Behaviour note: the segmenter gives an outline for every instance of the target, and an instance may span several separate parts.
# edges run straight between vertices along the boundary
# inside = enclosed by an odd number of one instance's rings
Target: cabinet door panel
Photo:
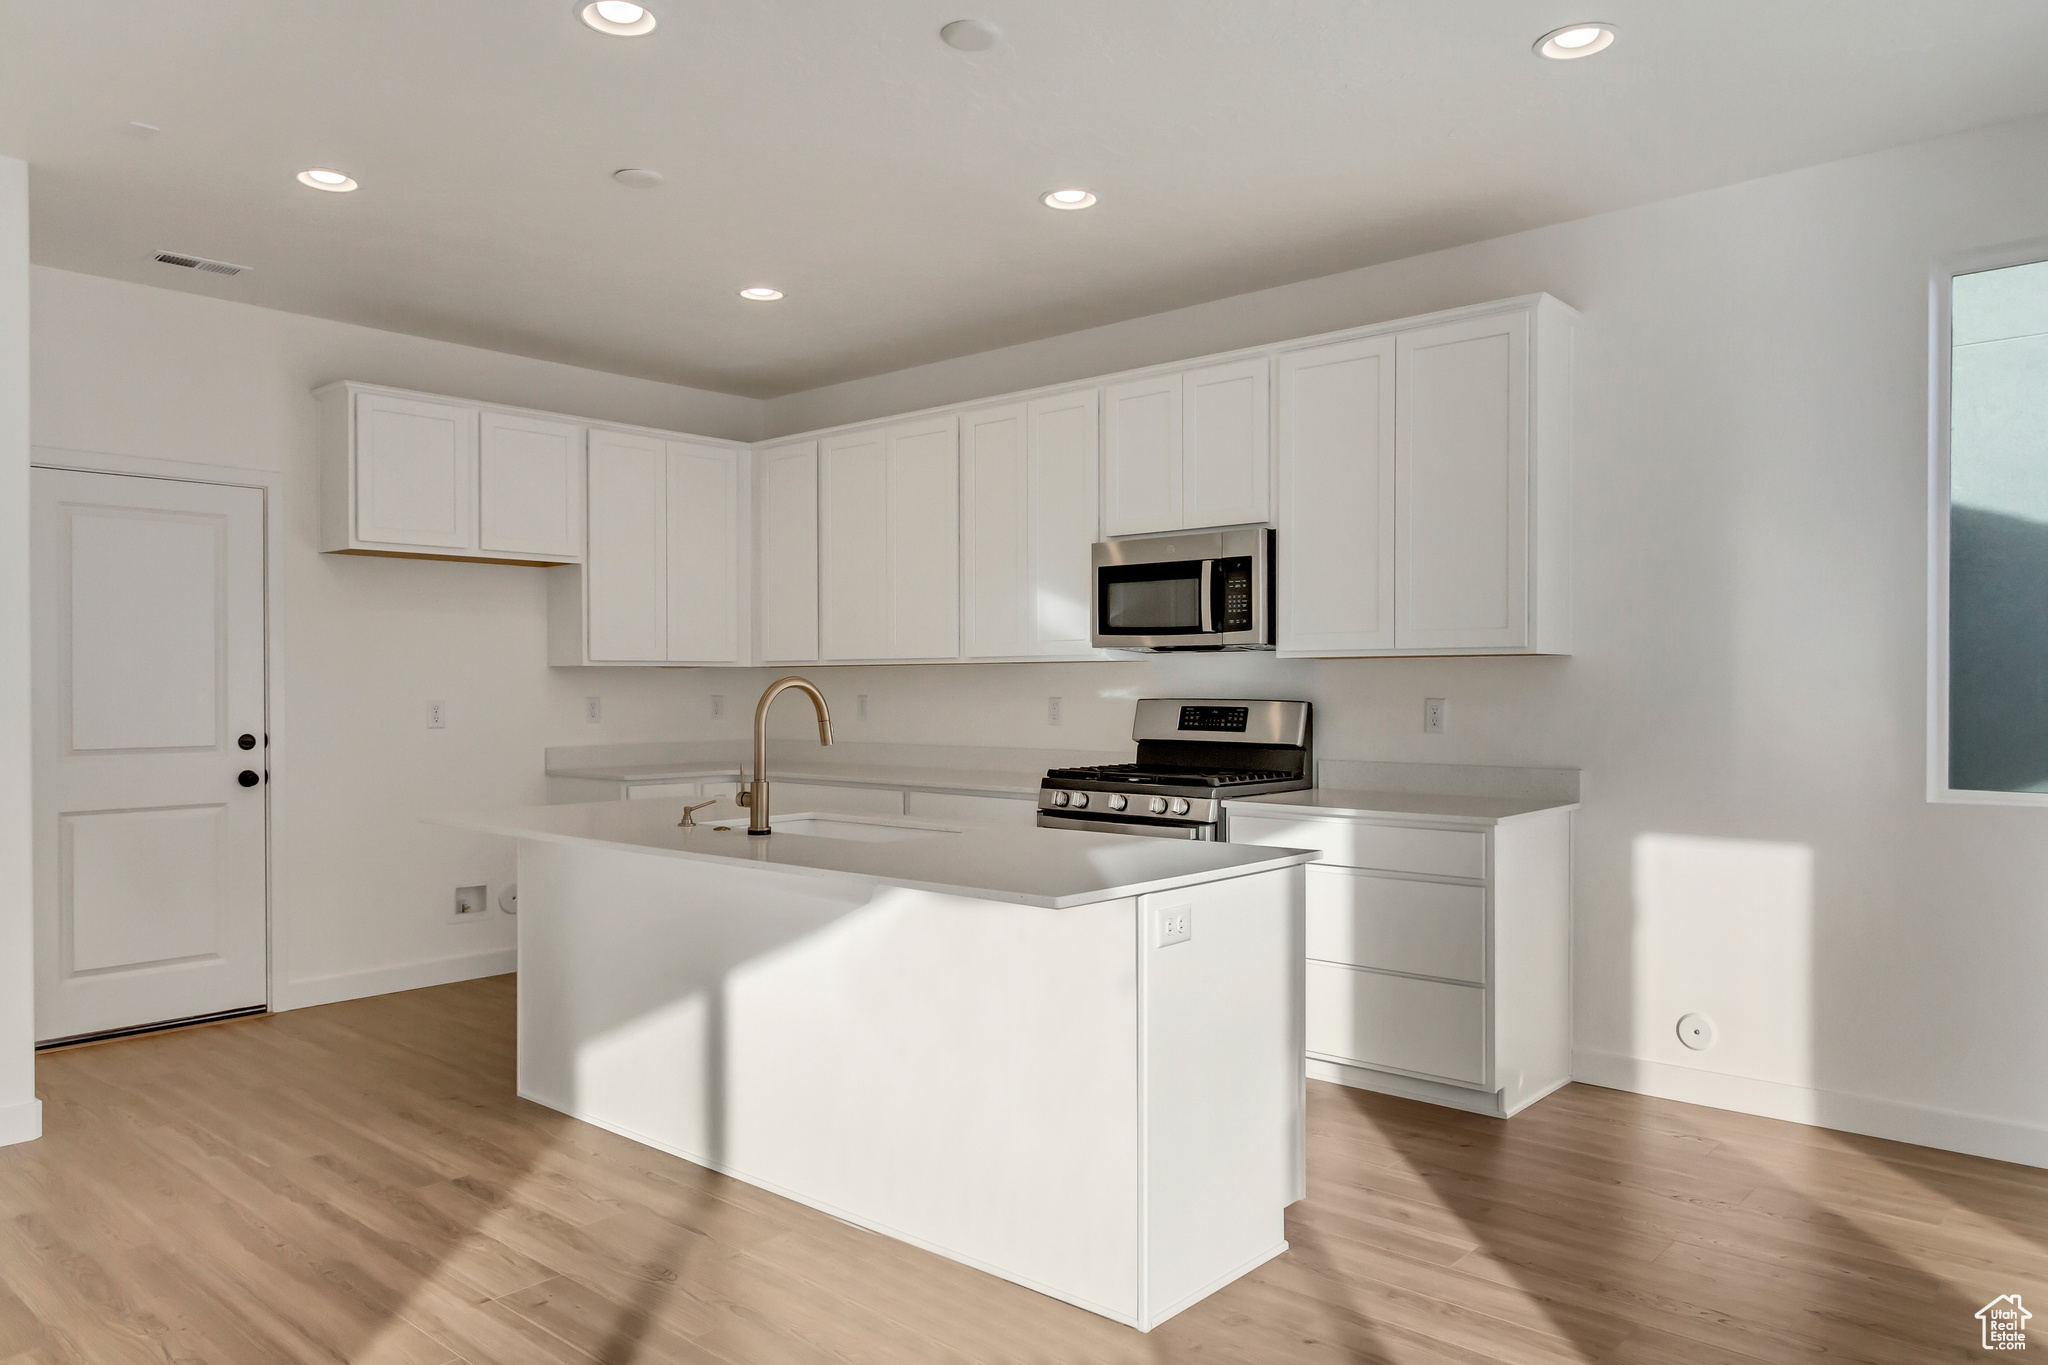
[[[589,543],[586,565],[588,650],[593,662],[662,662],[667,660],[666,473],[665,444],[653,438],[598,429],[591,432],[589,442]]]
[[[755,458],[759,503],[758,564],[755,581],[758,594],[759,658],[766,663],[813,662],[819,657],[818,621],[818,447],[815,441],[763,451]]]
[[[1103,532],[1111,536],[1174,530],[1182,527],[1182,377],[1172,375],[1111,386],[1104,391]]]
[[[1278,648],[1288,652],[1387,650],[1395,647],[1395,338],[1386,336],[1285,354],[1279,358],[1280,450],[1278,465]]]
[[[476,547],[477,412],[471,408],[363,392],[355,400],[356,539],[382,544],[468,550]]]
[[[1528,314],[1518,313],[1401,333],[1397,369],[1397,483],[1399,582],[1396,635],[1400,648],[1519,647],[1528,645],[1527,583],[1528,381]]]
[[[820,546],[820,656],[828,661],[890,658],[890,501],[888,436],[879,429],[829,438],[821,449]]]
[[[667,658],[673,662],[738,663],[739,496],[740,453],[734,449],[682,442],[668,442],[666,457],[667,541]]]
[[[1190,372],[1184,377],[1185,417],[1182,527],[1197,528],[1267,521],[1269,514],[1269,364],[1264,358],[1209,367]]]
[[[1099,394],[1094,390],[1034,400],[1029,406],[1030,563],[1025,616],[1031,652],[1055,655],[1085,654],[1091,650],[1092,547],[1098,536]]]
[[[959,654],[959,519],[957,422],[952,417],[890,429],[888,467],[888,534],[890,617],[890,658],[957,658]]]
[[[485,410],[479,420],[479,548],[486,552],[572,559],[582,554],[584,533],[584,429],[577,425]]]
[[[985,658],[1029,654],[1035,649],[1031,594],[1032,505],[1026,404],[1010,404],[966,414],[961,421],[961,485],[963,545],[962,577],[965,655]]]

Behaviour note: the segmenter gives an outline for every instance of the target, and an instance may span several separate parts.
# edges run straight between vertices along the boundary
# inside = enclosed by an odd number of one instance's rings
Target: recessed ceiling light
[[[1097,203],[1097,196],[1082,188],[1067,188],[1051,191],[1042,196],[1041,202],[1047,207],[1060,210],[1073,211],[1089,208]]]
[[[297,180],[302,184],[315,189],[338,193],[350,192],[358,189],[358,183],[344,173],[328,168],[313,168],[298,173]]]
[[[741,289],[739,293],[742,298],[752,301],[775,301],[784,297],[781,291],[766,286],[758,286]]]
[[[990,50],[1001,40],[1001,29],[990,21],[979,19],[965,19],[951,22],[943,26],[940,31],[941,40],[957,50],[975,52]]]
[[[612,36],[642,36],[656,28],[656,18],[647,8],[629,0],[577,0],[576,9],[583,22],[596,31]]]
[[[612,178],[619,184],[635,188],[651,188],[662,184],[665,178],[660,172],[643,168],[624,168],[614,172]]]
[[[1539,39],[1535,45],[1536,52],[1544,57],[1563,60],[1592,55],[1608,48],[1615,41],[1615,30],[1611,24],[1599,22],[1585,22],[1553,30]]]

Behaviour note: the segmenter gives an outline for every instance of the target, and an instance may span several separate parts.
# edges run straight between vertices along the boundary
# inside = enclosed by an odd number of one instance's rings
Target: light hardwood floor
[[[2048,1314],[2048,1172],[1574,1085],[1506,1124],[1317,1083],[1311,1086],[1311,1196],[1289,1216],[1290,1252],[1145,1336],[515,1099],[511,978],[507,976],[55,1054],[39,1063],[47,1136],[0,1152],[0,1364],[337,1361],[411,1365],[624,1362],[1470,1362],[1742,1365],[1752,1361],[1918,1362],[1983,1358],[1974,1313],[1997,1294],[2020,1293]]]

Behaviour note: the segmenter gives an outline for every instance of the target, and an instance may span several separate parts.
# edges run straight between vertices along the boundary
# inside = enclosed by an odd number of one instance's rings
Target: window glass
[[[2048,261],[1956,276],[1952,285],[1951,354],[1949,638],[1949,787],[1956,790],[2048,793]]]

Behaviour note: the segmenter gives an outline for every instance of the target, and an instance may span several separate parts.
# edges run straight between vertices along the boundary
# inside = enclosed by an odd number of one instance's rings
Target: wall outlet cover
[[[1678,1037],[1683,1045],[1694,1051],[1704,1051],[1712,1046],[1717,1037],[1714,1023],[1703,1014],[1689,1013],[1679,1019],[1677,1026]]]
[[[1189,941],[1192,936],[1192,909],[1191,905],[1156,906],[1153,911],[1155,927],[1155,947],[1163,947]]]
[[[1060,726],[1062,722],[1063,699],[1059,696],[1049,696],[1048,700],[1047,713],[1047,723],[1052,726]]]
[[[1426,698],[1424,705],[1424,722],[1423,729],[1425,734],[1445,734],[1447,725],[1447,700],[1443,698]]]
[[[584,700],[584,719],[586,723],[597,723],[601,721],[602,707],[601,696],[586,696]]]
[[[426,704],[426,723],[428,728],[438,729],[445,728],[446,724],[447,709],[445,701],[439,700],[429,700]]]

